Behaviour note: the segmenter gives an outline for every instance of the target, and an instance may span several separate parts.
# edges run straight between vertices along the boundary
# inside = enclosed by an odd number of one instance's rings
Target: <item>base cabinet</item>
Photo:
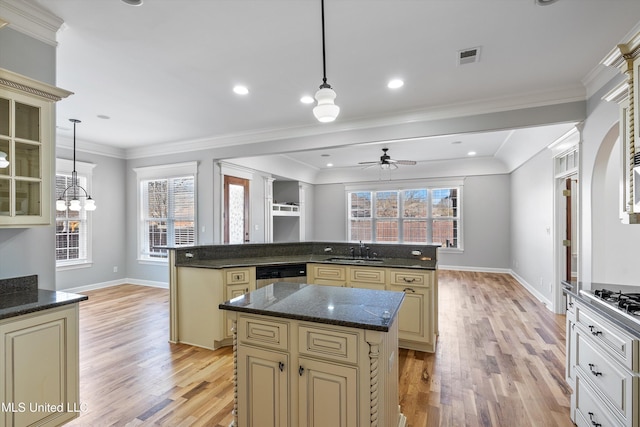
[[[398,397],[397,321],[392,324],[389,332],[372,331],[229,311],[228,315],[234,325],[235,384],[236,408],[233,425],[245,427],[370,427],[375,419],[379,426],[405,426],[406,418],[400,413]]]
[[[82,408],[79,401],[78,328],[78,308],[75,304],[59,308],[41,311],[0,321],[0,376],[4,381],[4,386],[0,391],[0,426],[59,426],[77,417]]]

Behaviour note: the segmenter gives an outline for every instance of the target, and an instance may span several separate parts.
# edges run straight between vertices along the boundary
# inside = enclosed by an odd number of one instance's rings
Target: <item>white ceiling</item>
[[[58,35],[57,85],[76,94],[58,103],[58,139],[70,138],[70,117],[82,120],[77,130],[79,142],[116,147],[129,157],[136,152],[150,152],[156,147],[183,149],[189,142],[201,147],[224,147],[235,156],[254,154],[251,148],[243,151],[241,144],[269,142],[292,135],[300,139],[363,126],[362,122],[395,125],[418,122],[424,117],[451,117],[585,100],[585,76],[601,67],[598,62],[640,22],[640,0],[561,0],[544,7],[530,0],[325,0],[327,80],[334,87],[341,112],[335,123],[321,125],[313,117],[312,106],[300,103],[301,95],[313,95],[322,81],[320,0],[145,0],[141,7],[128,6],[120,0],[32,0],[66,22]],[[544,130],[536,128],[424,138],[425,134],[402,135],[403,142],[391,142],[395,137],[354,139],[360,145],[354,149],[349,141],[323,144],[335,147],[317,151],[318,145],[300,143],[303,151],[289,156],[318,168],[326,167],[327,153],[336,167],[379,158],[381,148],[387,145],[393,158],[423,161],[464,157],[471,150],[516,166],[522,157],[535,154],[541,147],[528,145],[515,149],[508,144],[536,139],[528,131],[549,133],[558,138],[571,126],[567,123]],[[480,62],[461,66],[457,64],[458,50],[481,47]],[[397,77],[404,79],[406,85],[394,92],[386,87],[387,80]],[[236,83],[246,85],[251,93],[240,97],[231,90]],[[227,147],[236,144],[241,147],[234,152]]]

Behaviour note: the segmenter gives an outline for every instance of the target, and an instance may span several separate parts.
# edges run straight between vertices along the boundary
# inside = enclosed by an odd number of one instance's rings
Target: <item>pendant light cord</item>
[[[324,0],[321,0],[321,13],[322,35],[322,48],[323,70],[323,84],[319,88],[332,88],[328,83],[327,85],[326,68],[326,63],[325,40],[325,29],[324,6]]]

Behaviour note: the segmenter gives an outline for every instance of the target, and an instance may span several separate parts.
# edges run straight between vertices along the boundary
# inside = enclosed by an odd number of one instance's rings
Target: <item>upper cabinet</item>
[[[627,43],[618,45],[603,59],[602,64],[618,68],[627,78],[603,98],[608,101],[617,102],[620,106],[620,137],[622,150],[623,175],[622,184],[623,188],[621,206],[623,223],[640,224],[640,147],[636,148],[636,144],[640,144],[640,32]]]
[[[0,227],[28,227],[40,225],[50,225],[53,219],[52,210],[52,179],[55,169],[55,149],[54,145],[55,127],[55,103],[72,93],[28,78],[4,69],[0,69]]]

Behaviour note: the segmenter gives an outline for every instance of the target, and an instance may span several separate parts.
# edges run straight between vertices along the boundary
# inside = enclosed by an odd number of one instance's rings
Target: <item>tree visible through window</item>
[[[63,211],[56,210],[56,265],[65,265],[83,263],[87,261],[88,253],[88,229],[87,212],[83,209],[76,211],[70,210],[67,206],[67,209]],[[72,178],[71,174],[56,174],[56,195],[62,194],[67,187],[72,184]],[[87,186],[86,178],[83,176],[78,176],[78,184],[86,189]]]
[[[349,206],[348,233],[350,241],[414,243],[441,243],[443,247],[459,248],[459,188],[422,188],[403,190],[365,191],[354,191],[348,193]]]
[[[194,188],[195,180],[193,176],[163,179],[141,180],[141,187],[143,211],[142,240],[142,257],[150,259],[167,258],[166,246],[189,246],[195,244],[195,195]]]

